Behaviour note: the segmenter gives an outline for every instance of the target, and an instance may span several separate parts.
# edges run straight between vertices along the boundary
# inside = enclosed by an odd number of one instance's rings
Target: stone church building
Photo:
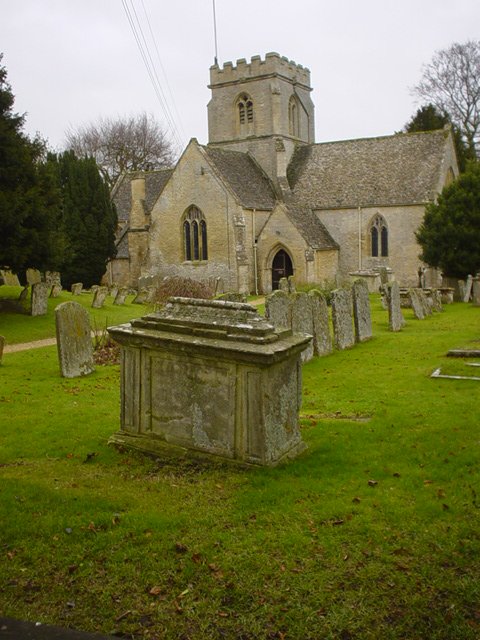
[[[310,70],[274,53],[268,53],[263,60],[258,56],[210,68],[211,99],[208,105],[209,144],[203,145],[192,138],[174,168],[122,175],[112,192],[119,219],[116,258],[108,265],[108,280],[133,287],[152,278],[179,275],[203,281],[219,281],[221,291],[268,293],[277,287],[280,277],[294,275],[297,283],[341,283],[360,273],[371,273],[386,266],[401,285],[417,285],[420,249],[414,235],[422,220],[426,204],[434,200],[446,184],[459,174],[450,130],[321,143],[314,143],[314,106],[311,100]]]

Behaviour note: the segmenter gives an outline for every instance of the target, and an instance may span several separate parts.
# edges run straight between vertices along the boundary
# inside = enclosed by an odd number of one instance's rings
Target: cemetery
[[[124,638],[351,638],[477,638],[480,632],[478,603],[479,533],[478,401],[480,390],[476,368],[480,336],[480,315],[476,301],[435,305],[415,289],[409,306],[403,306],[397,282],[388,283],[382,296],[370,293],[363,280],[350,287],[330,292],[297,290],[288,282],[264,301],[209,301],[175,298],[155,312],[146,295],[119,289],[87,291],[82,287],[41,296],[42,315],[4,311],[0,316],[1,352],[0,515],[2,526],[0,609],[8,616]],[[121,365],[93,363],[94,332],[107,326],[122,350]],[[57,344],[15,351],[15,345],[56,337]],[[21,286],[2,286],[1,293],[18,302]],[[32,283],[22,304],[29,310],[37,283]]]

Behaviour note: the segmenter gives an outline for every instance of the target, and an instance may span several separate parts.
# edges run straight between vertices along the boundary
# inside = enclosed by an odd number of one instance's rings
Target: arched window
[[[295,96],[292,95],[289,102],[289,132],[291,136],[299,137],[299,115],[298,102]]]
[[[254,120],[254,107],[252,99],[246,94],[242,94],[239,98],[237,102],[237,109],[238,115],[237,119],[240,133],[247,133],[251,130]]]
[[[183,237],[184,259],[188,261],[208,260],[207,235],[207,224],[202,212],[196,206],[191,206],[184,215],[183,228]]]
[[[371,249],[371,257],[388,257],[388,230],[385,219],[380,215],[378,215],[373,218],[370,229]]]

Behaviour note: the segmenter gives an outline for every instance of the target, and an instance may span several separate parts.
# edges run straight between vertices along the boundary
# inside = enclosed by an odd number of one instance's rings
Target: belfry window
[[[299,113],[297,99],[292,95],[289,102],[289,113],[288,111],[289,119],[289,132],[291,136],[299,137]]]
[[[252,124],[254,120],[254,107],[252,99],[246,94],[242,94],[237,102],[238,118],[238,122],[241,130],[247,126]]]
[[[380,215],[376,215],[372,221],[370,230],[371,248],[371,257],[388,257],[388,230],[385,219]]]
[[[208,260],[207,231],[207,224],[202,212],[196,206],[191,206],[184,215],[183,228],[183,236],[184,260],[191,261]]]

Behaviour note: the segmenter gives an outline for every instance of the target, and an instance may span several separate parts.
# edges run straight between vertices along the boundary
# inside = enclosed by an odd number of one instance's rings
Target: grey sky
[[[275,51],[311,69],[314,102],[316,106],[316,141],[322,141],[390,134],[400,129],[418,108],[408,90],[420,77],[422,64],[429,62],[434,52],[451,44],[480,38],[480,2],[476,0],[341,0],[334,2],[317,0],[216,0],[219,64]],[[137,47],[121,0],[1,0],[0,48],[16,100],[16,112],[27,112],[26,132],[38,131],[54,147],[62,147],[65,130],[97,120],[101,116],[128,115],[146,111],[164,122],[162,111]],[[133,4],[141,21],[161,81],[184,143],[194,136],[202,143],[207,142],[206,105],[209,99],[209,71],[214,55],[212,0],[128,0],[129,7]],[[161,67],[149,33],[145,9],[160,53]],[[162,70],[163,66],[174,101],[173,106]]]

